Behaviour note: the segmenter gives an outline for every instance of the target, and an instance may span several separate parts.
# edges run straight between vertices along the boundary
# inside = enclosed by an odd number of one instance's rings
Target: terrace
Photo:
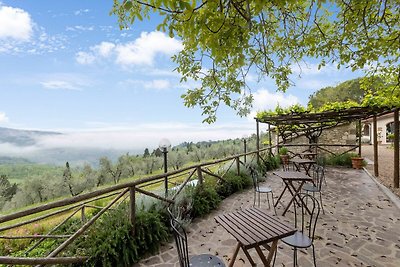
[[[317,266],[400,266],[400,237],[398,233],[400,226],[400,200],[393,195],[394,203],[366,171],[343,168],[327,168],[326,176],[327,186],[323,188],[323,198],[325,213],[320,215],[317,227],[315,244],[317,261]],[[214,217],[222,213],[231,212],[238,209],[251,207],[253,203],[253,192],[251,188],[226,198],[217,210],[202,218],[195,219],[191,224],[188,231],[189,253],[194,254],[208,253],[217,255],[228,264],[236,242],[231,235],[215,222]],[[179,266],[175,245],[171,242],[162,246],[158,254],[141,261],[134,267],[145,266]],[[291,266],[293,262],[293,254],[292,249],[279,241],[275,266]],[[265,184],[273,188],[276,197],[283,188],[282,180],[270,174]],[[299,266],[312,266],[311,249],[299,253]],[[234,266],[251,266],[241,249]],[[254,249],[250,254],[258,266],[263,266]],[[282,218],[290,223],[294,213],[290,212]],[[283,206],[278,204],[277,209],[278,216],[282,214]],[[263,196],[262,208],[268,209],[265,196]],[[289,199],[283,199],[287,203]],[[272,209],[267,211],[273,213]]]

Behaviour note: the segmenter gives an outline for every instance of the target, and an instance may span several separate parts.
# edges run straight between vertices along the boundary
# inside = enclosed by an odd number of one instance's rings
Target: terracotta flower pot
[[[353,157],[352,159],[351,157],[352,163],[352,167],[355,169],[361,169],[363,166],[363,160],[365,160],[361,157]]]
[[[285,154],[287,155],[280,155],[280,157],[282,164],[283,164],[287,165],[289,162],[289,155]]]

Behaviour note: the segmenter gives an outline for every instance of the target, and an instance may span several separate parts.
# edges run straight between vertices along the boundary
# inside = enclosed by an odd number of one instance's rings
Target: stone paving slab
[[[400,266],[400,211],[363,170],[356,170],[344,168],[328,168],[326,174],[327,186],[323,185],[323,201],[325,213],[320,215],[316,232],[317,239],[314,241],[317,259],[317,266],[373,266],[396,267]],[[198,218],[193,221],[188,230],[189,254],[195,254],[208,253],[218,255],[228,264],[234,249],[236,242],[224,229],[215,222],[214,218],[217,214],[253,206],[253,193],[252,188],[235,194],[224,200],[218,209],[203,218]],[[172,239],[170,243],[164,244],[157,255],[151,256],[134,265],[134,267],[148,266],[161,267],[179,266],[176,250]],[[293,250],[279,241],[275,266],[292,266]],[[265,183],[273,188],[275,200],[283,189],[283,184],[279,178],[271,175]],[[312,250],[298,250],[299,266],[312,266]],[[251,266],[243,252],[240,250],[234,266],[241,267]],[[259,266],[264,266],[254,250],[250,254]],[[288,212],[283,219],[289,222],[293,221],[293,214]],[[265,195],[261,206],[272,213],[268,208]],[[279,203],[277,209],[278,216],[283,213],[283,208]],[[284,202],[288,203],[288,195]]]

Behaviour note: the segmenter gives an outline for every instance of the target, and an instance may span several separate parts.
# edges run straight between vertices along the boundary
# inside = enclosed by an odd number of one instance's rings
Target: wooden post
[[[81,219],[82,223],[85,223],[86,221],[85,210],[85,206],[83,205],[81,209]]]
[[[268,128],[269,142],[269,153],[271,157],[272,154],[272,144],[271,129],[270,124],[268,124]]]
[[[203,185],[203,176],[202,171],[200,166],[198,166],[197,169],[197,174],[200,186],[202,183]]]
[[[256,119],[256,142],[257,158],[257,162],[259,165],[260,161],[260,143],[259,126],[259,121],[260,120]]]
[[[135,192],[136,194],[135,186],[129,188],[130,198],[130,211],[129,218],[130,216],[130,221],[133,227],[132,228],[132,235],[134,235],[135,231],[135,215],[136,209]]]
[[[235,160],[236,160],[237,174],[239,177],[240,175],[240,161],[239,157],[236,157]]]
[[[361,120],[359,120],[358,123],[358,147],[359,145],[358,154],[360,158],[361,156],[361,143],[362,145],[361,141],[361,137],[362,133],[361,128]]]
[[[397,107],[394,112],[394,183],[394,188],[399,188],[399,110]]]
[[[377,118],[375,114],[373,117],[373,137],[374,155],[374,173],[375,177],[378,177],[379,175],[378,155],[378,141],[377,124]]]

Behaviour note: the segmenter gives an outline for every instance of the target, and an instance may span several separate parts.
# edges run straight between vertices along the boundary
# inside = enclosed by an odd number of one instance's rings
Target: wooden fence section
[[[130,206],[130,212],[128,215],[133,225],[135,222],[135,218],[137,198],[142,195],[148,196],[163,201],[167,204],[173,204],[177,197],[187,185],[196,179],[198,184],[203,184],[205,176],[210,176],[223,181],[225,175],[228,171],[233,170],[239,174],[244,164],[244,156],[247,156],[247,161],[249,162],[257,160],[257,155],[262,156],[268,148],[264,148],[259,151],[248,152],[217,160],[206,162],[161,174],[135,180],[127,183],[119,184],[69,198],[41,205],[33,208],[27,209],[11,214],[0,216],[0,240],[13,239],[37,239],[35,243],[25,251],[25,255],[41,244],[45,239],[58,239],[63,241],[60,245],[45,257],[36,258],[28,257],[18,257],[0,256],[0,264],[41,265],[64,264],[82,262],[88,259],[80,256],[72,257],[58,257],[59,254],[85,232],[99,218],[106,212],[124,201],[128,201]],[[61,215],[63,220],[45,234],[32,236],[32,235],[19,236],[10,235],[10,230],[34,223],[40,223],[47,219],[56,217]],[[81,221],[81,226],[76,232],[70,235],[57,235],[53,233],[72,218],[80,215]],[[87,220],[85,213],[89,209],[99,209],[96,215]],[[165,185],[175,188],[169,195],[168,189],[155,191],[150,189],[156,187],[161,188]],[[107,200],[108,204],[103,207],[98,206],[93,203],[99,200]],[[161,195],[158,191],[163,192]]]

